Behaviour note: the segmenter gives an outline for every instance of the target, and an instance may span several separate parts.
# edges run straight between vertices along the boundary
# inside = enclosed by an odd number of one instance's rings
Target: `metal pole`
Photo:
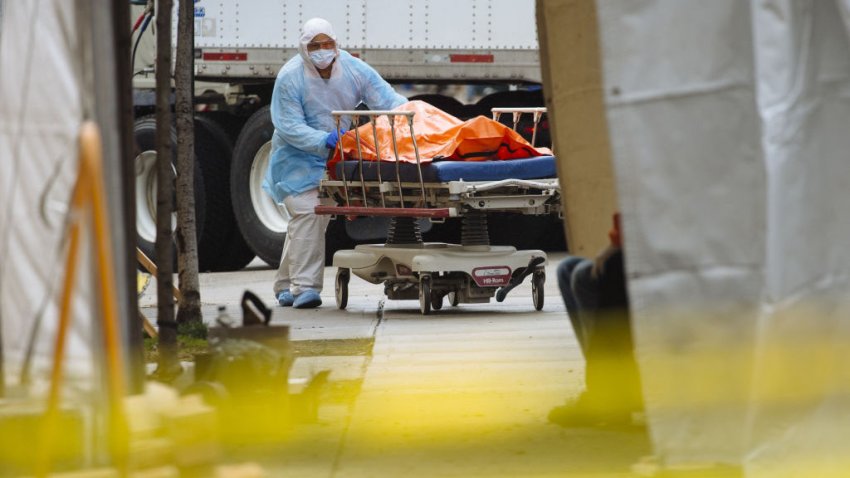
[[[355,115],[353,118],[354,129],[356,141],[356,145],[358,154],[358,165],[359,177],[361,185],[361,193],[363,202],[362,206],[366,208],[367,204],[366,187],[363,174],[363,158],[361,142],[358,125],[359,121],[359,116]]]
[[[133,394],[143,393],[145,376],[143,349],[143,335],[136,318],[138,307],[138,296],[136,288],[137,271],[134,247],[130,247],[130,241],[134,241],[136,235],[134,158],[135,154],[135,145],[133,133],[134,114],[132,96],[132,68],[130,64],[131,36],[128,27],[130,20],[130,9],[129,2],[112,2],[112,26],[114,41],[114,59],[117,114],[115,122],[119,141],[119,186],[121,194],[119,201],[123,221],[115,223],[117,228],[123,230],[125,247],[115,249],[115,259],[123,261],[123,269],[117,269],[119,280],[123,277],[126,294],[119,306],[121,315],[125,320],[123,340],[126,345],[128,393]]]
[[[395,124],[394,126],[396,116],[391,113],[386,115],[390,122],[390,126],[393,149],[395,158],[396,176],[399,192],[399,197],[400,207],[404,209],[404,198],[401,179],[400,176],[400,161],[395,130]]]
[[[0,314],[0,398],[5,397],[5,378],[4,355],[3,343],[2,324],[2,314]],[[2,26],[3,10],[3,0],[0,0],[0,26]]]
[[[373,115],[369,115],[369,120],[372,127],[376,155],[377,175],[379,186],[378,187],[381,199],[381,206],[385,208],[386,207],[384,193],[381,187],[382,182],[381,169],[381,163],[380,146],[377,131],[377,117]]]
[[[122,361],[126,368],[121,374],[131,383],[122,384],[125,389],[140,392],[143,386],[144,371],[142,338],[137,312],[136,271],[133,247],[128,246],[135,240],[135,203],[133,154],[131,80],[129,24],[129,5],[125,2],[110,2],[97,9],[86,2],[79,2],[78,12],[87,16],[88,32],[81,28],[81,35],[88,33],[88,54],[83,53],[84,62],[83,71],[85,94],[90,100],[84,102],[84,114],[99,125],[104,155],[103,176],[108,203],[115,206],[108,209],[109,222],[115,226],[110,235],[111,247],[114,252],[112,260],[113,275],[117,282],[118,317],[122,318],[118,331],[122,345]]]
[[[419,181],[422,194],[421,196],[422,202],[422,207],[425,207],[426,203],[426,195],[422,172],[419,152],[415,136],[413,122],[413,116],[407,116],[408,123],[410,131],[410,135],[412,140],[412,144],[414,148],[416,162]]]
[[[337,144],[340,152],[340,175],[342,179],[345,197],[346,206],[350,206],[350,202],[348,189],[346,176],[345,173],[345,157],[344,150],[341,144]],[[340,127],[340,123],[341,115],[335,115],[335,121],[336,125],[337,137],[340,138],[342,134]],[[333,155],[333,151],[329,154]]]

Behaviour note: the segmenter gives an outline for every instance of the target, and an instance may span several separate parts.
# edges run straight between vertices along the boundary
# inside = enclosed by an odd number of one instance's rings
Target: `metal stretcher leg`
[[[461,244],[465,246],[489,246],[490,242],[487,221],[487,216],[485,212],[480,210],[468,209],[465,213],[462,219],[461,240]]]
[[[420,228],[418,223],[414,217],[392,217],[388,228],[386,244],[389,245],[412,244],[422,244],[423,241]]]

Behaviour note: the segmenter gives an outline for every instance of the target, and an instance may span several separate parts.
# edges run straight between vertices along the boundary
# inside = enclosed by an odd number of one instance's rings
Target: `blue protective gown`
[[[302,56],[295,56],[282,67],[275,82],[271,105],[271,115],[275,128],[269,165],[262,187],[280,204],[286,196],[296,195],[317,187],[322,179],[330,151],[325,145],[330,131],[336,128],[335,122],[330,113],[334,110],[354,110],[361,101],[371,109],[392,109],[406,102],[406,98],[400,95],[368,64],[341,49],[334,63],[330,79],[322,79],[312,64],[306,64]],[[343,118],[339,126],[343,129],[349,129],[351,118]]]

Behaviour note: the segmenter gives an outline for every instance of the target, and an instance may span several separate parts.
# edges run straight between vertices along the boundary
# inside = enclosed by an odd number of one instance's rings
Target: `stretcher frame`
[[[383,178],[380,167],[376,168],[377,180],[364,179],[360,131],[354,128],[358,160],[356,178],[346,178],[344,166],[339,179],[324,179],[320,185],[320,195],[333,199],[337,206],[316,206],[315,213],[339,216],[382,216],[391,218],[386,244],[360,244],[352,250],[338,250],[333,257],[333,266],[337,267],[335,290],[337,306],[345,310],[348,300],[348,283],[352,274],[374,284],[384,283],[386,296],[392,300],[419,300],[420,311],[424,316],[442,308],[444,298],[454,307],[462,303],[487,303],[494,297],[501,303],[510,291],[531,276],[533,306],[538,311],[543,308],[546,256],[542,250],[518,250],[511,246],[490,245],[486,222],[487,212],[510,212],[533,215],[561,214],[560,187],[557,178],[527,179],[506,178],[494,181],[469,181],[427,182],[423,180],[422,163],[416,141],[413,122],[414,113],[401,111],[355,111],[332,111],[339,135],[342,116],[350,116],[355,126],[364,115],[372,126],[374,143],[379,145],[376,127],[378,117],[385,116],[389,119],[395,164],[395,177]],[[462,219],[462,244],[423,242],[415,220],[423,217],[438,223],[453,216]],[[397,120],[406,121],[412,137],[418,181],[401,180],[396,124]],[[539,121],[546,112],[546,108],[492,108],[494,121],[506,112],[513,115],[513,130],[517,129],[522,114],[531,114],[533,121],[532,146],[536,140]],[[345,153],[340,151],[341,163],[345,161]]]

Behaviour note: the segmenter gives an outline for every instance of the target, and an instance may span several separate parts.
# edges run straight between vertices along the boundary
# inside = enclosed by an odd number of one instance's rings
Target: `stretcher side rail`
[[[529,189],[537,189],[545,191],[551,191],[555,190],[560,191],[560,186],[556,179],[546,180],[532,180],[509,179],[487,182],[466,182],[460,181],[454,182],[450,182],[450,191],[454,187],[460,187],[464,189],[456,193],[467,194],[473,194],[477,192],[482,192],[494,190],[509,186],[523,187]]]
[[[342,137],[342,131],[340,125],[343,116],[350,116],[352,121],[358,155],[358,169],[363,203],[367,203],[365,180],[363,176],[363,162],[362,145],[358,125],[361,116],[367,116],[372,127],[373,139],[376,146],[376,161],[380,163],[381,159],[377,129],[377,119],[381,116],[387,116],[390,127],[395,163],[396,182],[398,186],[398,190],[402,197],[398,207],[405,208],[400,170],[400,160],[398,150],[396,130],[396,120],[400,117],[406,118],[414,150],[421,195],[421,203],[425,205],[425,188],[421,168],[421,162],[413,124],[414,112],[379,110],[364,111],[360,110],[336,110],[331,112],[333,118],[334,118],[338,136]],[[351,207],[351,198],[349,192],[349,183],[346,179],[343,168],[342,177],[344,198],[346,207]],[[340,141],[339,147],[341,163],[345,161],[345,154]],[[378,168],[378,183],[383,182]],[[381,192],[382,206],[386,206]]]
[[[492,181],[469,181],[425,182],[423,174],[423,163],[416,143],[413,121],[415,112],[376,110],[332,111],[339,133],[342,116],[350,116],[354,124],[358,124],[361,117],[366,116],[372,127],[374,144],[378,144],[377,119],[385,115],[389,122],[394,154],[395,158],[381,158],[378,148],[376,161],[380,166],[370,165],[372,178],[364,178],[364,163],[359,129],[354,128],[357,155],[355,168],[345,161],[345,151],[340,151],[340,164],[349,164],[338,169],[338,179],[322,181],[320,190],[336,202],[338,206],[320,206],[315,209],[316,214],[339,215],[421,217],[437,219],[460,216],[468,209],[485,209],[493,211],[518,212],[525,214],[561,214],[560,187],[557,178],[527,179],[508,178]],[[400,170],[402,163],[398,154],[396,123],[405,119],[411,134],[415,157],[415,181],[410,181],[412,171],[408,171],[409,180],[403,180]],[[521,114],[532,114],[534,119],[533,144],[541,118],[546,112],[546,108],[492,108],[493,119],[497,121],[502,113],[512,113],[516,130]],[[387,178],[384,170],[394,168],[395,178]],[[380,167],[382,159],[393,166]],[[409,168],[412,163],[405,163]]]
[[[551,214],[561,214],[560,188],[556,179],[528,181],[524,180],[508,180],[483,182],[454,181],[445,183],[425,183],[426,199],[425,208],[421,205],[419,200],[408,203],[405,207],[389,207],[400,200],[400,196],[394,193],[394,185],[382,184],[373,181],[364,183],[367,189],[366,201],[350,206],[322,206],[316,209],[317,214],[343,215],[404,216],[437,218],[461,216],[466,209],[480,209],[495,212],[515,212],[532,215]],[[322,187],[324,193],[335,199],[338,204],[343,204],[343,181],[324,181]],[[413,188],[416,184],[402,183],[404,187]],[[376,192],[380,188],[383,192],[382,199]],[[426,212],[430,210],[440,211],[434,213]]]
[[[543,115],[547,113],[547,108],[543,107],[495,107],[490,109],[494,121],[499,121],[501,114],[506,113],[512,113],[512,127],[514,131],[517,131],[518,125],[522,114],[532,114],[533,128],[531,143],[533,148],[535,145],[537,135],[538,127]]]
[[[315,206],[315,213],[321,215],[350,215],[371,216],[394,217],[414,217],[419,218],[442,219],[455,216],[458,213],[450,208],[396,208],[386,207],[352,206],[348,207],[342,206]]]

